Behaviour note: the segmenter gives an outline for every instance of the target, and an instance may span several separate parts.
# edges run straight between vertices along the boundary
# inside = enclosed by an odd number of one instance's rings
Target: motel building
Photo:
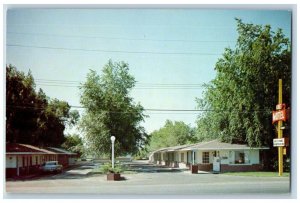
[[[44,162],[49,161],[58,161],[59,164],[63,165],[64,168],[70,165],[75,164],[75,159],[77,156],[77,154],[69,152],[65,150],[57,148],[41,148],[34,146],[26,144],[10,143],[6,143],[6,178],[22,176],[30,175],[40,173],[39,168]]]
[[[225,172],[234,171],[258,171],[262,169],[262,163],[263,151],[270,148],[266,147],[251,148],[245,145],[237,144],[224,143],[217,140],[212,141],[204,142],[188,145],[177,146],[164,148],[155,151],[150,154],[149,159],[150,162],[156,164],[170,167],[179,168],[186,168],[194,170],[195,166],[197,171]]]

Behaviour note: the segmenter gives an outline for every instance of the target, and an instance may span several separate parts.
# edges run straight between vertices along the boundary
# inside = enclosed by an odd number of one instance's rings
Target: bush
[[[286,172],[290,172],[290,160],[291,159],[288,158],[284,159],[283,164],[283,171]],[[274,171],[278,171],[278,160],[275,160],[274,163],[273,167]]]
[[[105,163],[105,164],[101,166],[100,171],[103,173],[120,173],[124,171],[124,168],[119,163],[115,163],[114,168],[112,168],[112,164],[110,161],[109,163]]]

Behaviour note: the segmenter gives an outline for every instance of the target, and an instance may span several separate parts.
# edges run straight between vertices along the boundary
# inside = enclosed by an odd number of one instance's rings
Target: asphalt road
[[[289,197],[290,187],[290,182],[288,177],[253,177],[233,176],[222,174],[212,174],[206,173],[192,174],[188,171],[176,170],[169,169],[147,164],[143,162],[136,162],[131,165],[135,173],[121,175],[126,179],[121,181],[106,181],[106,175],[96,174],[92,175],[89,173],[94,167],[92,164],[84,165],[60,174],[38,178],[34,180],[18,181],[6,181],[6,192],[5,196],[8,198],[16,198],[20,197],[27,198],[47,198],[66,197],[79,198],[81,197],[104,198],[108,197],[113,198],[134,197],[132,198],[149,197],[173,197],[196,198],[200,197],[221,198],[247,197],[258,198],[268,197],[275,198],[284,198]]]

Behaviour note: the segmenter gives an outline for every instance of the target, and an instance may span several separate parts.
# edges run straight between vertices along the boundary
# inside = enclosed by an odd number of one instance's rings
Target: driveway
[[[233,176],[222,174],[192,174],[188,171],[180,170],[175,170],[163,167],[160,167],[142,162],[127,163],[132,169],[132,173],[128,174],[121,174],[126,179],[122,181],[106,181],[106,175],[88,173],[96,166],[92,164],[82,166],[64,173],[31,181],[10,181],[6,182],[6,196],[11,198],[18,197],[25,197],[29,194],[37,198],[45,198],[68,197],[72,198],[87,197],[101,198],[110,197],[116,198],[130,195],[130,197],[137,198],[146,196],[149,197],[161,196],[182,197],[204,197],[223,198],[229,195],[229,197],[244,196],[256,198],[265,197],[289,197],[289,178],[285,177],[251,177]]]

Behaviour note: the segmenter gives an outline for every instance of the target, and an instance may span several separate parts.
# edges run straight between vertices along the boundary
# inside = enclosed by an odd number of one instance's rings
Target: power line
[[[186,86],[187,87],[182,86],[184,87],[176,86],[154,86],[152,87],[133,87],[134,90],[152,89],[168,89],[166,90],[173,89],[201,89],[204,87],[196,87],[190,86],[192,87]],[[37,85],[44,86],[60,87],[64,87],[79,88],[84,86],[81,85],[70,85],[54,84],[50,84],[36,83]]]
[[[176,39],[155,39],[137,38],[131,38],[113,37],[94,36],[72,35],[61,35],[55,34],[37,33],[33,33],[15,32],[7,32],[8,34],[25,35],[45,36],[51,37],[55,37],[74,38],[82,38],[99,39],[103,39],[120,40],[139,41],[145,41],[164,42],[179,42],[198,43],[229,43],[234,42],[236,41],[222,40],[194,40]]]
[[[164,86],[168,87],[169,86],[173,86],[177,87],[178,86],[189,87],[193,86],[194,87],[203,87],[203,84],[197,83],[142,83],[137,81],[136,84],[138,86],[155,86],[153,87],[160,86]],[[36,82],[42,84],[64,84],[68,85],[79,84],[79,85],[83,83],[83,81],[67,80],[59,80],[41,79],[35,79]]]
[[[132,88],[137,90],[142,89],[200,89],[204,88],[203,84],[191,83],[190,84],[186,83],[142,83],[136,82],[137,85]],[[79,88],[83,86],[81,81],[76,81],[58,80],[38,79],[35,80],[37,85],[44,86],[71,87]]]
[[[237,110],[216,109],[161,109],[149,108],[145,108],[147,109],[142,109],[145,111],[159,113],[181,113],[186,112],[191,113],[210,112],[233,112],[242,113],[261,112],[267,112],[271,113],[273,111],[271,110],[262,109],[256,110],[241,110],[235,109]],[[7,107],[14,108],[33,109],[37,109],[44,110],[47,108],[43,107],[28,106],[12,105],[7,105]],[[131,114],[135,112],[117,111],[106,111],[110,113]],[[87,107],[80,106],[68,105],[72,108],[79,109],[86,109]]]
[[[6,46],[13,47],[31,48],[46,49],[54,50],[73,51],[77,51],[96,52],[115,53],[137,54],[152,54],[171,55],[194,55],[213,56],[218,56],[222,54],[219,54],[209,53],[191,52],[159,52],[141,51],[128,51],[110,50],[91,49],[69,48],[59,47],[41,46],[26,45],[18,44],[6,44]]]

